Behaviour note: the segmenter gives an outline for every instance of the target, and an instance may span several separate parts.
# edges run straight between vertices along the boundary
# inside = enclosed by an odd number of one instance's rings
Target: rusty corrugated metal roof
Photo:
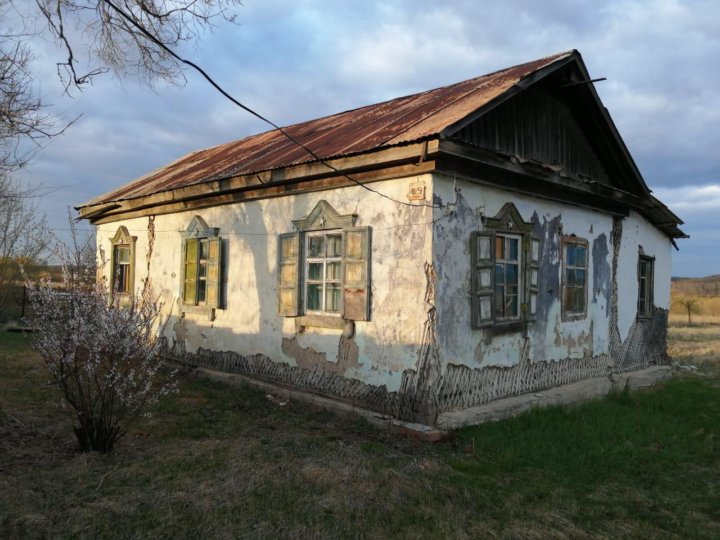
[[[286,131],[323,159],[362,153],[439,136],[442,131],[500,96],[524,79],[541,69],[578,53],[569,51],[505,69],[455,84],[285,127]],[[193,152],[167,165],[112,191],[85,203],[80,207],[85,207],[140,197],[188,186],[235,176],[256,173],[314,161],[312,156],[277,130],[273,130],[240,140]]]

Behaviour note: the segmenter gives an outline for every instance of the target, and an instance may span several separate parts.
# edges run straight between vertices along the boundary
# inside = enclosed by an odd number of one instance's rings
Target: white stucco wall
[[[622,239],[618,262],[618,325],[621,339],[625,340],[637,314],[638,291],[637,280],[637,269],[639,250],[641,246],[645,255],[655,258],[654,269],[654,306],[666,309],[670,309],[671,259],[672,245],[668,237],[659,231],[642,216],[633,211],[628,217],[623,220]]]
[[[343,374],[373,385],[386,385],[389,391],[396,390],[400,383],[402,371],[415,366],[425,318],[425,262],[431,260],[432,209],[426,206],[402,207],[359,186],[228,205],[155,217],[154,225],[156,237],[149,273],[153,288],[164,303],[164,316],[168,322],[166,333],[171,339],[185,339],[187,351],[194,352],[198,347],[234,351],[244,355],[263,354],[278,362],[297,363],[282,351],[282,340],[296,335],[295,319],[278,316],[277,287],[277,234],[293,232],[292,220],[305,218],[320,200],[326,200],[340,214],[358,214],[356,226],[372,226],[371,281],[372,306],[370,322],[356,322],[354,341],[358,347],[358,361]],[[178,325],[178,301],[181,289],[181,235],[195,215],[200,215],[210,227],[218,227],[225,242],[225,270],[223,275],[226,303],[224,309],[217,309],[214,322],[199,314],[186,314],[184,324]],[[120,225],[126,226],[132,236],[137,236],[135,288],[140,288],[147,276],[148,218],[144,217],[105,224],[98,227],[98,245],[108,259],[111,252],[111,240]],[[336,362],[341,329],[308,328],[296,336],[297,345],[312,352],[324,354],[327,361]],[[409,183],[426,182],[428,198],[431,191],[431,176],[373,183],[371,188],[398,200],[407,200]]]

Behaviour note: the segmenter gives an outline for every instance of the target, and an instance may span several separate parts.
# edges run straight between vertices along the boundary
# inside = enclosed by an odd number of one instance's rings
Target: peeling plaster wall
[[[457,203],[453,212],[438,209],[436,218],[434,261],[437,273],[438,337],[444,364],[462,364],[472,368],[490,366],[510,367],[519,363],[524,353],[531,359],[553,361],[568,358],[580,358],[606,353],[609,349],[609,310],[612,255],[610,245],[613,218],[599,212],[507,192],[438,175],[434,181],[436,201],[452,202],[456,196],[452,188],[457,189]],[[494,217],[506,202],[513,202],[525,221],[534,223],[534,233],[541,241],[537,321],[529,325],[527,344],[521,330],[492,336],[486,329],[472,329],[470,319],[470,265],[469,238],[471,232],[483,230],[481,216]],[[562,321],[560,298],[562,267],[562,236],[573,234],[588,241],[589,252],[587,317],[579,320]]]
[[[434,176],[434,196],[437,203],[455,203],[452,208],[436,210],[433,261],[437,278],[435,285],[435,320],[438,348],[434,402],[437,410],[461,409],[503,397],[521,394],[589,378],[642,369],[651,365],[668,363],[665,349],[670,277],[670,240],[633,212],[628,218],[616,218],[597,211],[526,196],[439,175]],[[512,331],[498,332],[493,329],[472,329],[470,318],[470,232],[483,230],[482,215],[494,217],[506,202],[513,202],[524,220],[533,223],[533,234],[541,239],[537,319]],[[563,320],[561,311],[562,237],[573,234],[587,240],[589,249],[587,316],[578,320]],[[655,257],[655,307],[652,317],[637,319],[637,261],[639,244],[647,254]]]
[[[426,282],[423,264],[431,259],[432,211],[430,207],[402,207],[359,186],[216,207],[189,212],[156,216],[154,220],[154,248],[150,258],[149,275],[153,289],[164,304],[167,345],[174,355],[188,356],[201,351],[231,351],[245,358],[260,358],[303,370],[313,370],[358,380],[362,383],[395,391],[400,387],[403,370],[414,369],[423,333],[426,309],[424,299]],[[306,217],[323,198],[340,214],[357,213],[357,226],[372,226],[371,279],[371,321],[356,322],[354,336],[343,337],[343,330],[309,327],[302,333],[296,332],[295,319],[278,316],[277,299],[277,235],[293,231],[292,220]],[[223,309],[217,309],[213,322],[204,314],[179,315],[178,304],[181,288],[181,235],[195,215],[200,215],[210,227],[217,227],[223,242]],[[108,261],[112,252],[111,239],[123,224],[136,237],[135,288],[139,289],[148,275],[146,259],[150,239],[148,218],[136,218],[98,226],[98,247]],[[373,188],[395,199],[406,200],[410,183],[424,182],[429,196],[432,178],[425,176],[371,184]],[[109,262],[104,271],[109,280]]]
[[[371,184],[373,188],[397,200],[406,200],[410,185],[424,183],[427,197],[441,207],[403,206],[355,187],[222,206],[197,211],[126,220],[99,226],[98,248],[109,259],[112,238],[121,224],[136,238],[135,289],[149,277],[153,289],[164,304],[166,353],[186,364],[211,367],[342,399],[404,419],[434,424],[438,413],[593,377],[603,376],[668,362],[664,349],[670,281],[670,241],[635,213],[624,219],[574,206],[534,198],[435,174]],[[340,214],[357,213],[357,226],[372,226],[371,277],[371,321],[354,323],[354,331],[309,327],[303,332],[296,331],[296,319],[277,315],[277,234],[292,232],[292,221],[306,217],[320,200],[326,200]],[[542,240],[537,318],[523,330],[501,333],[471,328],[469,233],[483,229],[482,216],[494,217],[506,202],[513,202],[525,221],[533,223],[533,234]],[[212,322],[206,315],[190,313],[180,318],[178,303],[181,287],[181,235],[195,215],[200,215],[210,227],[218,227],[223,241],[223,305]],[[587,317],[577,320],[562,321],[560,302],[562,235],[574,235],[587,240],[589,252]],[[655,261],[655,313],[650,319],[636,319],[637,287],[636,269],[639,244]]]

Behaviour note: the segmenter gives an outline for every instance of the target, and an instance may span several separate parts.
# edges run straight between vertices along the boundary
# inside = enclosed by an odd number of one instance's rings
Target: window
[[[279,235],[278,288],[280,314],[289,317],[305,315],[337,318],[339,320],[369,320],[370,312],[370,227],[355,227],[356,215],[340,215],[325,201],[320,201],[307,218],[293,221],[298,232]]]
[[[521,262],[521,249],[522,237],[514,235],[499,234],[495,235],[495,313],[496,319],[518,319],[520,315],[520,296],[521,278],[520,274]]]
[[[306,242],[305,251],[307,255],[305,259],[305,300],[306,312],[311,312],[331,314],[339,314],[341,307],[342,232],[335,230],[327,233],[321,232],[306,233],[305,238]]]
[[[563,267],[562,290],[562,316],[566,319],[584,318],[586,314],[587,282],[588,252],[587,241],[573,236],[563,238]]]
[[[222,241],[218,234],[218,229],[208,227],[200,217],[196,216],[183,234],[182,259],[182,306],[184,311],[192,311],[191,307],[196,306],[210,310],[220,307],[220,284]],[[215,312],[210,312],[211,317]]]
[[[136,237],[131,237],[126,227],[120,226],[112,240],[111,285],[113,293],[126,294],[132,294],[134,285],[134,256]]]
[[[644,255],[642,252],[639,256],[638,267],[638,316],[643,317],[648,317],[652,316],[652,312],[654,301],[653,295],[654,267],[654,258]]]
[[[533,224],[524,222],[514,205],[507,203],[495,217],[485,219],[485,230],[471,234],[471,294],[472,324],[475,328],[534,320],[537,308],[540,241],[532,236]]]

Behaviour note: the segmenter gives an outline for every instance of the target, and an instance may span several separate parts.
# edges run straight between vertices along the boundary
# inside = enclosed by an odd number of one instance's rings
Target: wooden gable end
[[[452,137],[475,146],[544,165],[553,169],[560,175],[583,181],[596,181],[606,185],[613,185],[610,173],[603,164],[589,128],[582,112],[565,99],[567,92],[560,88],[540,84],[527,89],[494,108],[455,133]]]

